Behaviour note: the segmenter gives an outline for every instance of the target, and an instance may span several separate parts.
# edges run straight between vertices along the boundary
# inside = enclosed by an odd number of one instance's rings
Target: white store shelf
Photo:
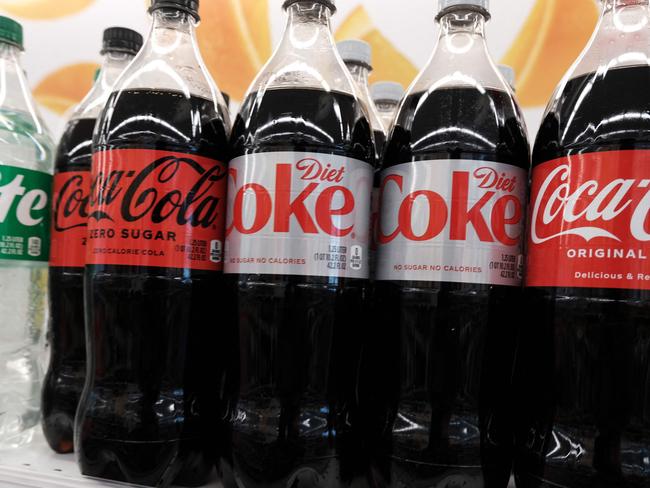
[[[0,450],[0,488],[123,488],[130,485],[109,483],[88,478],[81,476],[75,461],[74,455],[59,455],[53,452],[46,443],[39,428],[37,428],[33,442],[29,445],[15,450]],[[220,488],[219,484],[215,481],[205,488]]]
[[[36,429],[35,438],[31,444],[22,448],[10,451],[0,451],[0,488],[123,488],[130,485],[110,483],[83,477],[80,474],[73,455],[58,455],[49,449],[43,437],[40,429]],[[206,488],[221,488],[223,487],[216,481],[206,486]],[[510,488],[514,488],[514,484],[511,480]]]

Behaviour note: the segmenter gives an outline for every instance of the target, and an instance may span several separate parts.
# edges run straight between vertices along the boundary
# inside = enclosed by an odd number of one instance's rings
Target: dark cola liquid
[[[76,435],[82,472],[86,475],[146,485],[167,486],[175,479],[178,484],[197,486],[205,483],[212,472],[215,458],[228,446],[218,420],[222,415],[219,396],[225,363],[234,352],[226,324],[221,321],[223,288],[222,273],[184,269],[95,265],[86,267],[87,328],[90,366],[95,378],[87,383],[79,410]],[[97,149],[153,149],[199,155],[223,161],[228,158],[226,130],[211,101],[168,91],[136,90],[112,94],[108,104],[111,109],[101,125]]]
[[[379,161],[382,157],[386,148],[387,138],[384,132],[380,131],[374,131],[374,139],[376,150],[376,154]]]
[[[511,471],[513,444],[510,423],[510,384],[516,329],[521,323],[517,306],[522,292],[516,287],[440,282],[377,281],[374,300],[374,320],[364,363],[360,389],[369,445],[373,452],[373,477],[379,485],[403,488],[417,486],[427,487],[506,488]],[[455,159],[494,161],[524,168],[529,166],[529,148],[525,132],[519,121],[516,107],[507,93],[491,90],[484,92],[469,88],[450,88],[412,95],[405,101],[384,158],[384,168],[413,161]]]
[[[522,418],[516,471],[519,487],[622,488],[650,487],[650,292],[637,290],[573,288],[532,288],[526,290],[527,324],[521,329],[523,333],[517,376]],[[650,92],[645,88],[650,82],[650,67],[633,67],[607,71],[604,75],[589,74],[569,81],[561,95],[556,109],[549,113],[543,123],[535,147],[533,164],[537,165],[567,155],[617,150],[650,149]]]
[[[73,451],[73,438],[74,418],[85,380],[86,352],[84,320],[83,289],[84,267],[50,267],[49,276],[49,288],[50,318],[48,336],[51,354],[49,367],[44,382],[42,393],[42,420],[45,437],[52,449],[61,453],[68,453]],[[56,173],[90,171],[92,156],[92,138],[96,119],[76,119],[69,123],[58,147],[56,159]]]
[[[347,486],[359,473],[361,452],[355,426],[357,412],[355,392],[361,342],[369,319],[363,311],[367,282],[363,280],[297,276],[229,275],[234,292],[234,319],[238,325],[240,342],[239,384],[233,424],[233,448],[235,472],[241,487],[252,488],[293,486],[305,488]],[[277,89],[266,91],[261,101],[250,95],[235,123],[232,137],[234,157],[257,152],[300,151],[347,156],[364,161],[374,161],[371,131],[358,102],[350,95],[310,89]]]

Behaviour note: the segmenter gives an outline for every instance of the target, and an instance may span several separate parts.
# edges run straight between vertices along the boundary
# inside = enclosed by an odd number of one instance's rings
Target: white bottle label
[[[332,155],[296,152],[275,152],[246,155],[232,160],[229,166],[227,232],[225,251],[225,272],[231,274],[258,274],[369,278],[368,252],[370,233],[370,205],[373,174],[371,165],[360,160]]]
[[[379,250],[378,263],[378,279],[383,280],[468,283],[519,286],[522,281],[522,246],[525,217],[525,205],[527,174],[525,170],[514,166],[495,162],[463,160],[433,160],[412,162],[391,167],[382,172],[380,189],[381,215],[378,237]]]

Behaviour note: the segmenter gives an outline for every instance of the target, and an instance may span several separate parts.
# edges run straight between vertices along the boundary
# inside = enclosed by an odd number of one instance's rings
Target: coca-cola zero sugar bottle
[[[103,51],[104,61],[93,88],[73,112],[67,124],[58,147],[53,187],[53,211],[50,258],[49,293],[50,316],[49,331],[50,361],[42,392],[42,418],[45,437],[52,449],[60,453],[72,452],[74,419],[85,378],[86,362],[86,346],[84,322],[83,287],[87,233],[88,204],[90,189],[90,172],[92,156],[92,138],[97,119],[109,98],[114,83],[142,46],[143,39],[139,33],[125,28],[114,27],[106,30],[103,36]]]
[[[222,274],[229,121],[223,100],[201,59],[195,36],[199,6],[196,0],[153,0],[150,10],[154,22],[142,51],[120,77],[98,123],[94,139],[85,286],[88,347],[88,373],[76,421],[75,445],[82,474],[151,486],[167,486],[171,483],[198,486],[204,484],[213,470],[215,452],[224,442],[218,432],[220,371],[232,349],[224,314]]]
[[[650,90],[650,8],[648,0],[607,0],[603,2],[603,14],[589,45],[562,81],[549,104],[536,141],[533,160],[525,303],[527,313],[517,364],[516,382],[519,399],[517,410],[520,418],[516,472],[518,487],[635,488],[650,487]]]
[[[374,145],[365,109],[355,94],[354,82],[336,50],[329,22],[335,5],[327,0],[287,0],[284,4],[289,20],[280,46],[251,87],[233,129],[228,192],[229,203],[225,270],[233,291],[233,319],[239,330],[240,355],[238,392],[233,413],[233,450],[235,475],[240,487],[337,486],[349,483],[358,472],[358,435],[355,431],[356,399],[355,392],[362,329],[366,320],[362,310],[367,290],[370,195],[373,177]]]
[[[509,392],[522,279],[521,267],[529,148],[522,116],[510,89],[489,55],[484,34],[485,23],[490,17],[487,0],[440,0],[440,38],[430,61],[409,90],[401,106],[384,158],[380,182],[380,214],[378,270],[375,298],[375,318],[365,357],[360,389],[363,415],[374,458],[373,475],[396,487],[425,486],[429,487],[506,488],[512,467],[513,438],[509,420]]]

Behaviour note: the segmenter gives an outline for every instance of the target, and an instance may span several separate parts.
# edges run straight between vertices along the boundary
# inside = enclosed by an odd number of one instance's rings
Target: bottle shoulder
[[[49,173],[53,173],[55,145],[47,129],[37,115],[29,113],[0,109],[0,165],[9,165]]]
[[[157,149],[202,154],[222,160],[227,159],[228,149],[228,128],[214,101],[182,92],[156,88],[113,91],[98,123],[94,140],[96,150],[138,148]]]
[[[533,158],[534,165],[571,154],[632,149],[650,149],[650,93],[644,87],[650,85],[650,66],[634,66],[593,72],[569,79],[559,88],[547,110],[536,139]]]
[[[95,118],[72,118],[67,123],[62,136],[57,147],[56,156],[56,171],[89,170],[91,163],[93,146],[93,137],[96,120]]]
[[[530,163],[530,150],[525,127],[519,109],[510,93],[504,91],[463,86],[416,92],[408,95],[402,105],[390,138],[385,158],[384,167],[420,160],[453,159],[475,159],[505,163],[527,169]]]
[[[258,152],[298,151],[337,154],[351,157],[368,162],[374,162],[374,150],[370,125],[361,102],[351,94],[303,87],[299,88],[276,88],[248,95],[234,124],[231,141],[234,156]]]

